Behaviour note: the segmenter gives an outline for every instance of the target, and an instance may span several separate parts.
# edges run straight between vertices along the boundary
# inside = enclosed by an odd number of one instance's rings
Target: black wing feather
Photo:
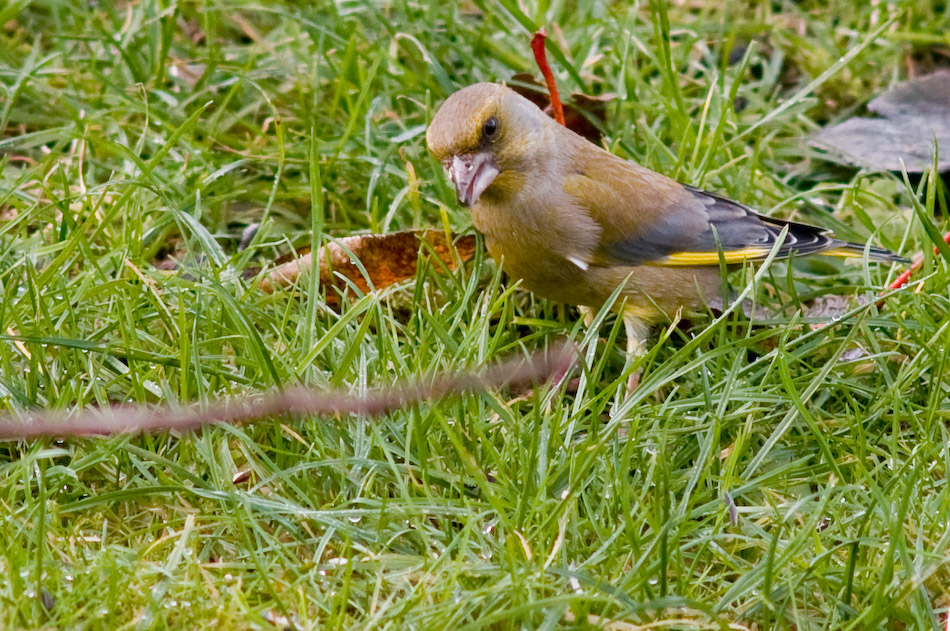
[[[763,216],[744,205],[721,196],[691,187],[686,187],[702,206],[666,213],[663,221],[652,226],[650,230],[633,238],[612,243],[605,248],[612,259],[627,265],[662,264],[672,255],[683,253],[718,253],[720,246],[725,253],[761,248],[761,255],[742,258],[749,261],[765,260],[777,242],[784,228],[788,225],[788,231],[778,253],[779,257],[816,253],[845,244],[834,239],[828,230],[810,225]],[[682,213],[706,212],[707,218],[705,231],[695,231],[695,216],[685,217]]]

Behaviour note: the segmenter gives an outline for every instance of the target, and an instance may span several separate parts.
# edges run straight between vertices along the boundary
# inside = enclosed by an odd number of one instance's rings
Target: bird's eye
[[[483,127],[483,134],[485,138],[493,136],[496,132],[498,127],[498,122],[496,117],[492,116],[493,117],[488,118]]]

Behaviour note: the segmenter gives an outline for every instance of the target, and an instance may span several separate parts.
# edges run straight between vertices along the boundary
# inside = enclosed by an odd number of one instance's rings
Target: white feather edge
[[[566,256],[567,260],[583,271],[587,271],[589,269],[589,265],[583,260],[573,256]]]

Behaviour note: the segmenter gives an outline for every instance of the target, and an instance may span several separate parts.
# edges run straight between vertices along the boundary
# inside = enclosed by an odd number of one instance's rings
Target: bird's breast
[[[585,280],[583,265],[595,249],[599,238],[599,228],[587,214],[572,205],[570,200],[556,190],[528,191],[528,195],[518,195],[502,202],[483,200],[472,207],[473,224],[485,237],[489,253],[509,276],[521,280],[524,287],[534,293],[553,300],[575,304],[590,304],[596,300]]]

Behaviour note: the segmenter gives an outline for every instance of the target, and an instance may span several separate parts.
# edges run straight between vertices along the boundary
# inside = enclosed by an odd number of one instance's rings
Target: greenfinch
[[[589,309],[601,308],[622,284],[619,304],[626,327],[628,357],[643,353],[650,326],[684,309],[696,309],[721,295],[720,259],[731,265],[765,260],[787,228],[777,256],[817,254],[871,258],[880,261],[902,260],[889,251],[834,239],[826,229],[760,215],[743,204],[694,188],[612,154],[554,121],[533,103],[504,85],[478,82],[451,95],[434,115],[425,135],[429,151],[444,166],[456,189],[459,202],[469,208],[475,226],[484,236],[489,253],[511,277],[539,296]]]

